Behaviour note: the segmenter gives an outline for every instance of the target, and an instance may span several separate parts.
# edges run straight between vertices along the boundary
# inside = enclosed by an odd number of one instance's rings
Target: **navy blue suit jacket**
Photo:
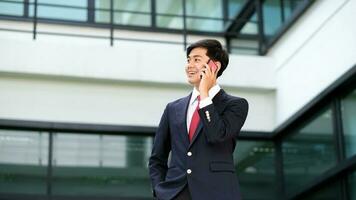
[[[175,197],[187,184],[193,200],[241,200],[238,183],[233,160],[233,154],[235,147],[238,134],[245,121],[248,111],[248,103],[245,99],[228,95],[224,90],[220,90],[212,100],[214,103],[198,110],[201,119],[195,134],[191,142],[189,141],[186,122],[187,110],[191,95],[177,100],[168,104],[165,109],[155,136],[152,152],[149,162],[149,170],[154,196],[160,200],[169,200]],[[170,159],[168,159],[170,153]]]

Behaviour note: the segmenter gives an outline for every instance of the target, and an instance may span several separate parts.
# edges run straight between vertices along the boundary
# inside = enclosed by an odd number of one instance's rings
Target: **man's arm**
[[[244,123],[247,116],[248,110],[248,103],[245,99],[241,98],[242,99],[236,99],[229,101],[224,111],[221,115],[215,110],[214,104],[208,105],[202,108],[198,111],[201,118],[206,129],[206,136],[209,143],[215,143],[220,142],[231,139],[236,139],[238,134]]]
[[[152,152],[150,157],[149,160],[149,172],[151,180],[151,182],[153,190],[153,194],[155,197],[155,193],[154,189],[157,184],[165,179],[166,173],[168,168],[167,163],[168,158],[171,147],[169,128],[168,111],[168,105],[167,105],[161,118],[161,120],[155,135]]]

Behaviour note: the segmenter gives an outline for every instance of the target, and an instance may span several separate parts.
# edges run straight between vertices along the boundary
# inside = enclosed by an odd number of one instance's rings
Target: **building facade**
[[[328,199],[352,200],[356,198],[356,131],[356,28],[354,24],[356,0],[329,1],[321,0],[83,0],[69,1],[37,0],[0,0],[0,199],[152,199],[147,164],[151,149],[154,134],[164,108],[168,102],[189,94],[192,88],[186,82],[184,68],[186,62],[185,49],[190,43],[203,38],[214,38],[221,41],[230,54],[230,65],[218,81],[227,92],[248,99],[250,106],[249,114],[238,140],[235,154],[236,174],[239,178],[243,200]]]

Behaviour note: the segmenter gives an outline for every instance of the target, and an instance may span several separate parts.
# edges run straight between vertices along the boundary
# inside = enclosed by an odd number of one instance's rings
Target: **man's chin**
[[[192,79],[188,78],[187,80],[189,84],[193,85],[193,86],[199,83],[199,80]]]

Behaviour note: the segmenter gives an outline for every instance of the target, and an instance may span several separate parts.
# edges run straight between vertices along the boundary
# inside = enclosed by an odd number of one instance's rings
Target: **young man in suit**
[[[248,103],[245,99],[228,95],[217,83],[217,78],[222,75],[229,62],[228,54],[217,40],[201,40],[187,47],[187,63],[185,71],[189,83],[193,86],[193,90],[189,95],[168,104],[165,109],[155,136],[152,152],[149,162],[149,171],[153,189],[153,194],[156,199],[163,200],[241,200],[233,159],[233,154],[236,144],[237,137],[245,121],[248,111]]]

